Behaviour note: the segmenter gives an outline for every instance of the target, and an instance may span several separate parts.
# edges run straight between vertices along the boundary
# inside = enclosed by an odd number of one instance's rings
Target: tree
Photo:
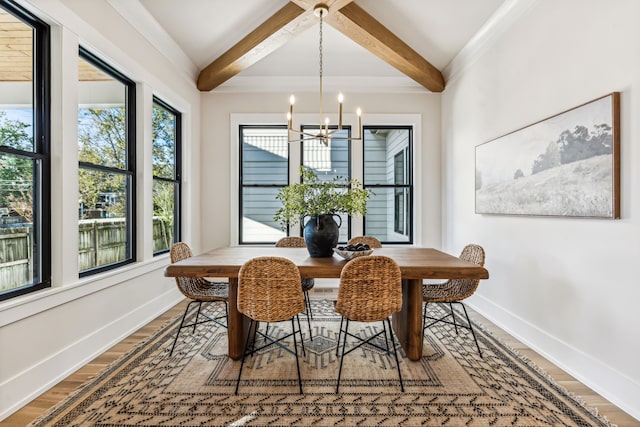
[[[7,207],[12,211],[23,216],[30,221],[33,216],[33,161],[8,153],[0,155],[0,207]],[[29,132],[30,124],[17,120],[8,120],[6,112],[0,110],[0,145],[18,150],[33,151],[33,141]]]
[[[555,167],[559,166],[561,163],[561,155],[560,150],[557,143],[552,141],[548,145],[545,153],[540,155],[534,162],[532,168],[532,175],[542,171]]]
[[[524,177],[524,174],[522,170],[518,168],[514,174],[514,179],[518,179]]]
[[[126,170],[127,166],[126,131],[125,111],[123,106],[116,107],[79,109],[78,130],[79,158],[80,162],[92,165],[106,166]],[[94,208],[101,205],[101,198],[110,193],[116,195],[114,203],[102,204],[102,208],[106,210],[112,217],[124,217],[126,206],[126,180],[125,175],[80,166],[79,173],[80,202],[83,207]]]

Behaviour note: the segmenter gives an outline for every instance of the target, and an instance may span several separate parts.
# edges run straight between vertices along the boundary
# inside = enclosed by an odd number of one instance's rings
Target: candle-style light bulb
[[[362,138],[361,137],[361,119],[362,111],[359,106],[356,111],[357,119],[358,135],[358,139]]]
[[[289,129],[293,128],[292,127],[293,121],[293,107],[295,102],[295,98],[294,95],[291,95],[289,99],[290,103],[290,109],[287,115]]]
[[[341,130],[342,128],[342,122],[343,108],[343,104],[344,98],[342,93],[339,93],[338,97],[339,107],[339,108],[338,129]]]
[[[328,134],[329,118],[327,117],[326,116],[324,122],[325,126],[325,130],[324,131],[326,137]]]

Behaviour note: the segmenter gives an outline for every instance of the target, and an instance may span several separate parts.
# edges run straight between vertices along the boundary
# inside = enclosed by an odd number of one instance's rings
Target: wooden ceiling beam
[[[243,70],[254,64],[283,45],[298,34],[315,24],[316,20],[313,14],[313,10],[305,10],[291,1],[254,30],[200,72],[197,82],[198,89],[202,91],[210,91]]]
[[[329,13],[325,19],[327,23],[369,51],[431,91],[441,93],[444,89],[444,79],[441,72],[385,27],[351,0],[324,0],[322,3],[329,8]],[[300,33],[317,23],[317,19],[312,13],[319,0],[292,0],[281,9],[200,72],[197,82],[198,89],[202,91],[210,91],[266,56]]]
[[[363,47],[417,82],[432,92],[442,92],[445,86],[443,77],[441,72],[389,30],[355,3],[349,3],[337,11],[330,11],[326,19],[327,23]]]

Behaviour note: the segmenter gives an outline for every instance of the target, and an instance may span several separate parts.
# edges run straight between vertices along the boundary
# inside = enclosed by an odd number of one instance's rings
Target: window
[[[179,241],[180,235],[181,155],[181,114],[167,104],[154,97],[152,113],[152,130],[153,146],[152,150],[153,176],[153,248],[154,254],[166,253],[173,243]]]
[[[0,71],[0,301],[50,286],[50,215],[49,98],[49,27],[31,14],[10,2],[0,2],[0,31],[3,35],[4,50],[15,54],[9,67]]]
[[[239,240],[239,244],[266,243],[274,243],[280,238],[286,235],[279,224],[272,219],[281,205],[280,201],[276,199],[277,192],[289,183],[289,146],[286,126],[265,126],[241,125],[239,129],[240,133],[240,202]]]
[[[348,180],[351,179],[350,161],[350,141],[346,140],[332,139],[329,145],[325,146],[321,140],[307,140],[302,143],[302,165],[311,168],[317,175],[320,180],[330,180],[336,177],[341,177]],[[347,215],[341,214],[340,216],[343,224],[340,228],[339,242],[346,242],[351,235],[351,228],[350,219]],[[346,126],[341,130],[332,134],[338,137],[346,138],[350,136],[350,127]],[[315,127],[302,126],[303,131],[314,134],[320,131],[317,126]],[[338,129],[335,126],[330,129]]]
[[[79,275],[84,276],[114,268],[133,261],[135,250],[134,214],[135,202],[135,84],[82,47],[79,62],[78,148],[79,152]]]
[[[365,234],[377,237],[382,243],[413,243],[412,228],[413,221],[412,214],[413,190],[411,168],[412,128],[404,126],[382,126],[378,127],[365,127],[364,132],[363,152],[364,166],[364,187],[373,191],[368,203],[364,226]]]

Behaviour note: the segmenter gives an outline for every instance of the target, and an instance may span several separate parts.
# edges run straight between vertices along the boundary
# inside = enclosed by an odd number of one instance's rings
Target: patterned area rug
[[[294,355],[273,346],[257,353],[246,361],[238,396],[234,392],[240,361],[232,361],[226,355],[226,330],[211,323],[200,325],[193,335],[190,328],[182,331],[173,355],[168,355],[180,318],[174,319],[143,343],[114,363],[30,426],[215,426],[312,425],[501,426],[612,426],[550,379],[547,375],[512,351],[477,324],[477,334],[484,357],[479,356],[471,335],[461,329],[457,337],[451,326],[433,327],[425,336],[425,355],[419,362],[411,362],[402,354],[400,362],[405,391],[401,393],[394,359],[368,345],[346,355],[339,394],[335,393],[339,360],[336,356],[336,342],[340,320],[329,300],[313,301],[312,340],[308,339],[306,320],[301,316],[306,352],[300,359],[304,393],[299,395]],[[368,337],[381,329],[381,323],[365,324],[352,323],[349,330]],[[270,333],[285,334],[291,322],[269,325]],[[214,312],[221,306],[214,304],[209,310]]]

